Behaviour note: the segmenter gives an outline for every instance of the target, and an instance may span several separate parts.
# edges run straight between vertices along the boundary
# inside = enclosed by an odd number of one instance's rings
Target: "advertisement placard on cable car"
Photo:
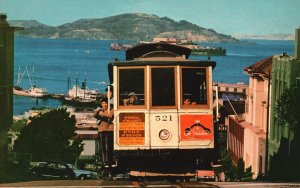
[[[145,143],[145,114],[143,113],[120,113],[119,118],[119,144],[122,145],[144,145]]]
[[[181,115],[180,118],[180,140],[183,141],[190,141],[209,140],[213,140],[213,116],[211,115],[191,115],[185,114],[187,115]]]

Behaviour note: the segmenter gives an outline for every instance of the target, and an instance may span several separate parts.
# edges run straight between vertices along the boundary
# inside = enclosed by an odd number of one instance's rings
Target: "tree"
[[[224,171],[226,178],[226,180],[231,181],[252,181],[252,175],[253,175],[251,166],[245,169],[244,170],[245,166],[243,159],[241,158],[240,157],[235,165],[233,162],[232,157],[225,148],[221,153],[222,159],[222,171]]]
[[[288,126],[293,132],[292,140],[288,140],[291,138],[281,138],[280,142],[280,146],[276,154],[271,157],[270,163],[269,178],[270,180],[289,181],[300,181],[300,149],[299,151],[300,143],[300,118],[299,114],[300,108],[300,88],[294,87],[293,88],[284,90],[280,97],[276,102],[275,111],[275,119],[279,126]]]
[[[237,162],[236,167],[235,179],[241,181],[245,174],[244,168],[245,168],[244,162],[242,158],[239,158]]]
[[[33,160],[38,161],[47,161],[51,160],[68,162],[73,163],[83,150],[83,145],[81,139],[75,138],[76,134],[75,132],[76,128],[75,126],[76,120],[74,115],[70,117],[70,113],[66,112],[66,109],[61,108],[55,109],[45,113],[41,113],[34,117],[29,118],[30,122],[23,128],[21,130],[20,135],[16,141],[14,147],[14,151],[19,152],[28,153],[32,154]]]
[[[285,89],[278,100],[276,101],[275,112],[275,118],[279,126],[284,126],[288,125],[291,129],[295,131],[299,131],[300,127],[300,118],[299,114],[300,108],[300,98],[299,89],[295,87],[290,89]]]
[[[21,130],[26,124],[26,120],[22,119],[23,120],[13,120],[13,124],[12,125],[9,129],[9,131],[18,132],[18,134]]]

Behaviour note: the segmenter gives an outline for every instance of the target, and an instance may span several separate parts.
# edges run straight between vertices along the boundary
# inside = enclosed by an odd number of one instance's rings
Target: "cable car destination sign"
[[[119,144],[122,145],[144,145],[145,143],[145,114],[143,113],[121,113],[119,117]]]

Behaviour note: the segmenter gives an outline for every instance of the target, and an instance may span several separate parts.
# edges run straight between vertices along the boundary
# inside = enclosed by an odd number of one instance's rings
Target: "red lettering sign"
[[[211,115],[181,115],[180,118],[180,140],[185,141],[208,140],[213,140],[213,116]]]

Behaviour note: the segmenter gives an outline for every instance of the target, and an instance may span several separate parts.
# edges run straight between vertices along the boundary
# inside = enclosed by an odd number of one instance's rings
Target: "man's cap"
[[[136,95],[135,92],[131,92],[127,95],[130,96],[135,96]]]

